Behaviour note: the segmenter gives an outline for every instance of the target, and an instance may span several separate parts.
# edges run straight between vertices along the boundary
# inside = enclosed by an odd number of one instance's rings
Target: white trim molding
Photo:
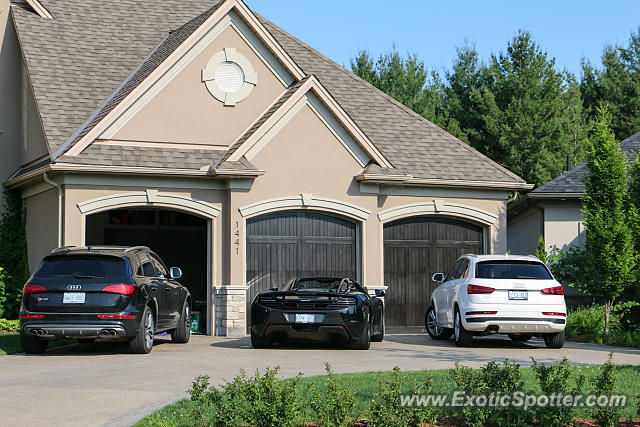
[[[276,210],[314,208],[331,212],[364,221],[370,216],[370,211],[347,202],[326,198],[314,196],[310,194],[301,194],[296,196],[285,197],[265,200],[239,208],[240,214],[245,218],[254,216]]]
[[[237,161],[244,156],[250,161],[304,106],[309,106],[313,111],[359,163],[363,168],[371,159],[383,167],[392,168],[391,164],[382,154],[322,85],[314,75],[310,75],[304,83],[266,120],[231,154],[228,161]]]
[[[405,217],[424,215],[452,215],[467,218],[488,225],[494,224],[499,217],[494,214],[475,207],[456,203],[447,202],[443,200],[434,200],[429,202],[425,202],[403,205],[385,210],[378,213],[378,217],[382,223]]]
[[[202,71],[202,79],[211,95],[221,102],[226,106],[234,106],[239,102],[247,98],[257,84],[258,77],[249,60],[241,54],[234,48],[223,48],[223,50],[212,57]],[[238,90],[231,92],[226,92],[216,79],[218,68],[227,63],[232,64],[240,70],[240,74],[242,78],[242,82]]]
[[[84,215],[120,207],[137,206],[164,207],[186,211],[211,219],[216,217],[222,212],[220,208],[210,203],[191,197],[166,193],[161,193],[154,189],[148,189],[145,191],[122,193],[96,198],[76,204],[79,210]]]

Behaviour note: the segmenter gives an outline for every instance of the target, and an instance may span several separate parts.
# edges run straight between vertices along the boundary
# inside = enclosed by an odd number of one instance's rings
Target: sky
[[[376,58],[382,53],[388,52],[395,44],[401,53],[415,53],[425,64],[428,69],[442,71],[450,68],[458,47],[467,42],[474,45],[483,59],[506,49],[507,43],[520,28],[530,31],[535,41],[554,58],[558,69],[567,69],[580,77],[582,56],[599,66],[602,50],[606,44],[627,44],[630,34],[640,28],[640,0],[603,1],[534,0],[466,0],[425,1],[413,0],[400,1],[360,0],[343,1],[333,0],[314,1],[274,0],[244,0],[252,9],[340,64],[350,68],[349,63],[359,50],[366,49]]]

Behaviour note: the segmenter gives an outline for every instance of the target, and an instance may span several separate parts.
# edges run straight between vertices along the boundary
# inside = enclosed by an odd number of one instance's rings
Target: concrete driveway
[[[615,354],[614,361],[618,364],[640,365],[640,350],[568,342],[562,350],[547,350],[542,341],[534,340],[526,344],[519,344],[502,337],[476,339],[474,347],[467,349],[456,348],[452,341],[438,342],[421,335],[388,335],[383,343],[373,343],[369,351],[348,350],[322,347],[296,347],[255,350],[251,348],[248,337],[240,339],[196,336],[186,345],[172,344],[168,338],[159,337],[151,355],[123,354],[127,346],[110,343],[99,343],[92,345],[72,345],[48,351],[42,356],[13,355],[0,357],[0,425],[15,426],[129,425],[162,406],[185,397],[185,391],[197,375],[208,374],[216,384],[231,378],[243,368],[249,372],[269,366],[280,366],[284,376],[293,376],[300,372],[309,375],[322,374],[327,360],[338,373],[377,370],[390,370],[395,366],[408,370],[451,368],[456,361],[476,368],[491,360],[508,358],[528,366],[530,355],[543,362],[559,361],[565,355],[574,364],[602,364],[612,350]]]

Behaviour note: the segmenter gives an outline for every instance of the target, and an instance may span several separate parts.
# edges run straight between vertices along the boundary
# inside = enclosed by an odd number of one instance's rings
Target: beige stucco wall
[[[26,198],[24,200],[26,212],[26,230],[28,246],[28,254],[29,268],[31,273],[38,266],[42,258],[53,249],[57,247],[58,235],[58,189],[51,189]]]
[[[233,27],[229,27],[205,49],[116,134],[111,138],[119,140],[147,141],[219,145],[228,145],[235,141],[252,122],[272,103],[279,97],[285,87],[257,54],[249,46]],[[210,94],[201,79],[201,73],[212,56],[222,51],[223,48],[234,48],[248,59],[258,76],[258,82],[249,97],[234,106],[225,106]]]
[[[531,208],[512,220],[508,224],[507,241],[508,239],[508,249],[512,255],[528,255],[535,254],[539,237],[543,234],[543,214],[541,209]]]
[[[20,111],[20,70],[21,58],[17,38],[10,15],[10,0],[0,0],[0,182],[4,182],[20,165],[21,152]],[[0,197],[0,212],[3,208],[4,200]],[[0,195],[4,189],[0,186]]]
[[[491,252],[504,253],[507,247],[506,230],[506,193],[499,193],[492,198],[456,197],[446,197],[446,191],[440,190],[423,190],[421,196],[395,195],[379,195],[360,192],[360,184],[353,178],[363,169],[339,141],[309,108],[305,106],[251,161],[260,169],[266,171],[265,175],[257,179],[250,191],[231,191],[229,204],[230,218],[233,227],[238,224],[240,246],[237,254],[233,252],[229,261],[230,285],[242,285],[245,281],[245,220],[237,209],[257,202],[285,196],[295,196],[305,193],[346,202],[371,211],[370,215],[362,225],[362,283],[372,288],[383,286],[382,253],[382,224],[377,216],[378,212],[397,206],[437,199],[476,207],[496,215],[498,220],[490,228],[488,247]],[[234,235],[227,241],[231,246],[235,239]]]
[[[560,249],[564,249],[569,246],[585,244],[586,236],[583,223],[584,219],[581,209],[582,209],[580,201],[563,201],[561,202],[547,202],[543,204],[544,212],[544,237],[547,248],[556,246]]]

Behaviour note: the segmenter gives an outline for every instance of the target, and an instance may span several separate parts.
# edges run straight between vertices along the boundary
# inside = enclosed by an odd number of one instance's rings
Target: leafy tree
[[[640,254],[640,157],[637,157],[628,167],[629,180],[628,187],[628,195],[627,222],[631,232],[634,250],[636,254]],[[635,286],[629,288],[622,297],[629,300],[638,300],[640,296],[640,266],[639,264],[635,271]]]
[[[555,62],[533,41],[530,33],[520,30],[509,43],[506,51],[491,56],[490,62],[482,74],[480,112],[482,119],[481,127],[476,131],[480,140],[475,142],[471,139],[472,145],[530,182],[540,185],[560,174],[564,170],[567,156],[577,160],[582,158],[585,139],[579,90],[575,81],[568,73],[556,71]]]
[[[0,316],[8,318],[17,318],[22,295],[22,287],[29,276],[27,254],[27,248],[25,218],[25,212],[20,193],[16,191],[5,191],[4,195],[6,208],[0,216],[0,267],[4,268],[4,275],[3,286],[0,286]]]
[[[587,293],[601,295],[605,301],[605,335],[609,334],[609,319],[612,304],[632,282],[636,261],[631,232],[626,223],[625,201],[627,196],[627,161],[609,127],[610,113],[606,107],[600,107],[596,119],[594,133],[587,163],[589,171],[584,177],[585,193],[583,199],[584,224],[587,231],[585,289]]]
[[[536,252],[536,257],[540,260],[545,263],[547,262],[547,253],[546,253],[544,237],[540,235],[537,245]]]
[[[636,32],[632,33],[626,47],[613,45],[606,46],[602,52],[602,69],[595,68],[587,61],[583,59],[582,66],[583,76],[580,87],[585,109],[589,114],[590,119],[594,119],[597,112],[598,105],[605,104],[610,110],[612,114],[610,125],[618,140],[624,139],[640,130],[640,27]]]

